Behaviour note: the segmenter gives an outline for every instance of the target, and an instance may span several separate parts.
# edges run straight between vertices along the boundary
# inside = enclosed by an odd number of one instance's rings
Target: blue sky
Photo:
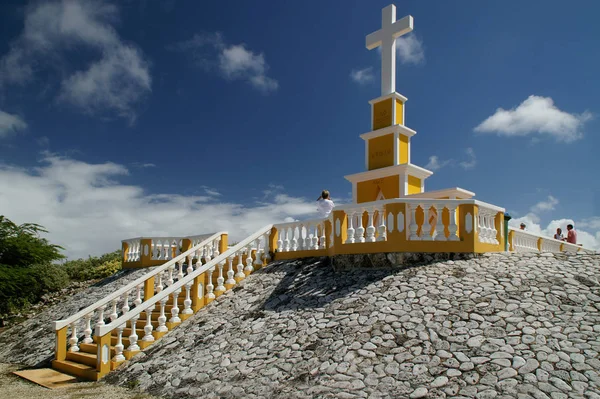
[[[379,52],[365,49],[365,36],[381,27],[381,9],[390,2],[259,2],[225,1],[213,3],[162,1],[50,1],[25,3],[14,0],[0,4],[0,176],[0,210],[14,222],[39,222],[50,230],[49,238],[65,246],[70,257],[98,254],[119,246],[120,239],[138,235],[198,233],[223,229],[240,238],[265,224],[310,216],[318,193],[326,187],[337,201],[347,201],[352,187],[342,176],[364,170],[364,145],[358,134],[369,131],[369,101],[379,95]],[[458,186],[476,192],[476,198],[503,207],[534,230],[546,233],[573,220],[585,244],[600,248],[600,184],[595,177],[600,165],[597,155],[600,105],[598,73],[600,27],[594,19],[600,10],[598,2],[584,1],[565,7],[563,1],[434,3],[407,1],[396,4],[398,19],[409,14],[415,18],[415,31],[398,42],[397,91],[409,98],[406,108],[406,125],[418,132],[412,140],[412,162],[436,172],[426,183],[427,191]]]

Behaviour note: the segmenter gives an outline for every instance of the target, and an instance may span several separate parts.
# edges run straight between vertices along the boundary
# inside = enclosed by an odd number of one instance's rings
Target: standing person
[[[568,224],[567,227],[568,233],[566,241],[569,243],[576,245],[577,243],[577,233],[574,228],[572,224]]]
[[[323,190],[321,196],[317,200],[317,209],[320,218],[327,218],[331,212],[334,207],[335,206],[333,202],[330,198],[330,194],[328,190]]]
[[[562,229],[561,228],[557,228],[556,233],[554,236],[554,239],[562,241],[564,240],[564,237],[562,233]]]

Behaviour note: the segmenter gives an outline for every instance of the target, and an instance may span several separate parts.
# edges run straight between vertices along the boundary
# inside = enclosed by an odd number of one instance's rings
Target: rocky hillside
[[[0,333],[0,363],[15,363],[33,367],[47,366],[54,355],[55,339],[55,332],[52,327],[52,321],[66,318],[85,308],[148,272],[149,268],[141,270],[127,270],[118,272],[114,275],[78,292],[73,296],[63,298],[61,302],[44,310],[21,324],[15,325]]]
[[[232,292],[227,293],[198,313],[130,363],[107,377],[109,383],[133,385],[154,394],[173,397],[238,398],[445,398],[600,398],[600,255],[495,254],[469,260],[437,262],[406,269],[355,271],[334,273],[326,261],[317,259],[275,263],[251,276]],[[31,341],[20,336],[22,344]]]

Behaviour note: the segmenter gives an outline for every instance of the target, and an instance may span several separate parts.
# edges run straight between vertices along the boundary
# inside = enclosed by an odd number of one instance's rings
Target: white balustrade
[[[131,330],[131,335],[127,338],[129,338],[129,343],[130,343],[127,349],[129,351],[138,351],[141,349],[140,348],[137,343],[138,339],[138,337],[136,332],[137,326],[136,328],[137,321],[139,318],[139,314],[135,314],[130,320]]]
[[[518,230],[514,230],[513,239],[513,250],[517,252],[538,252],[538,248],[537,243],[539,237],[524,231]]]
[[[541,244],[541,252],[557,253],[561,251],[561,248],[562,242],[558,240],[543,238]]]
[[[312,251],[326,248],[325,221],[328,219],[315,219],[317,220],[299,221],[279,224],[274,226],[278,230],[277,251],[282,252]],[[269,252],[268,243],[268,236],[260,239],[264,244],[264,249],[263,253],[267,256]],[[262,258],[260,262],[257,259],[256,263],[262,265]],[[258,249],[260,244],[256,244]]]
[[[144,327],[144,332],[145,334],[141,341],[148,342],[153,342],[154,340],[154,336],[152,335],[153,327],[151,317],[152,319],[152,313],[154,309],[154,306],[145,309],[146,317],[146,323]]]
[[[499,244],[497,237],[497,230],[495,226],[495,218],[498,213],[495,209],[490,209],[480,205],[478,209],[477,227],[478,231],[479,242],[483,243],[492,244]]]
[[[126,359],[123,354],[124,346],[122,340],[122,336],[125,325],[120,325],[122,326],[117,327],[117,343],[115,346],[115,355],[112,360],[116,362],[119,362],[127,360]]]
[[[123,256],[124,262],[135,262],[141,260],[141,238],[137,238],[133,239],[125,240],[123,242],[127,244],[127,248]]]
[[[223,269],[225,265],[223,261],[217,265],[218,270],[217,285],[215,289],[216,292],[221,292],[221,293],[226,291],[226,287],[224,285],[224,280]]]

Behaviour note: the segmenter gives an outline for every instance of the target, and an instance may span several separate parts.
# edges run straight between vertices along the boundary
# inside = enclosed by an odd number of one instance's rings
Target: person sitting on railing
[[[554,236],[554,239],[562,241],[564,241],[564,237],[562,233],[562,229],[561,228],[557,228],[556,232]]]
[[[525,223],[521,223],[520,225],[520,229],[522,230],[526,230],[526,225]]]
[[[330,194],[328,190],[323,190],[321,196],[317,200],[317,209],[320,218],[327,218],[331,212],[334,207],[335,206],[333,202],[330,198]]]
[[[566,241],[569,243],[576,245],[577,243],[577,233],[574,228],[572,224],[568,224],[567,227],[568,233]]]

